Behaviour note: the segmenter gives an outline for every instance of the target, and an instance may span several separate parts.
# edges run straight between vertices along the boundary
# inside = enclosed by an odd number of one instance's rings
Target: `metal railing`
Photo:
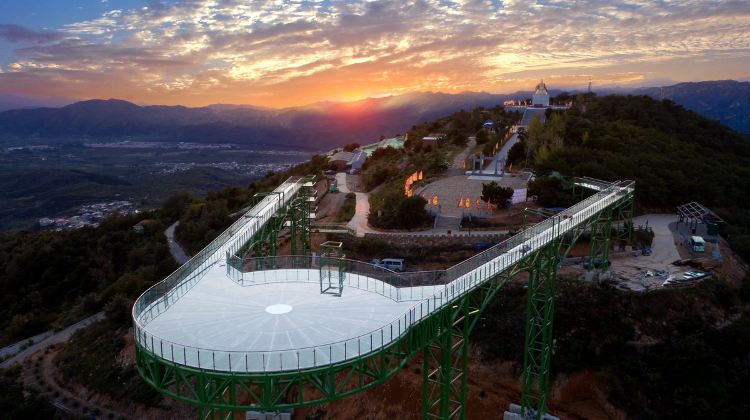
[[[347,259],[342,259],[345,275],[345,287],[351,287],[376,293],[398,302],[418,300],[434,295],[436,286],[444,286],[448,281],[445,270],[410,272],[397,272],[365,262]],[[241,286],[248,286],[279,282],[319,282],[320,256],[280,256],[249,258],[242,259],[234,255],[228,255],[226,268],[227,276]]]
[[[193,259],[170,276],[144,293],[134,307],[135,335],[141,346],[164,360],[197,368],[230,372],[253,373],[290,371],[311,368],[355,359],[372,353],[396,341],[406,333],[410,327],[455,301],[557,238],[574,229],[608,207],[616,204],[633,193],[633,181],[618,181],[551,218],[537,224],[493,247],[446,270],[431,272],[397,273],[357,261],[346,260],[346,268],[353,275],[347,278],[347,285],[377,292],[396,301],[419,299],[402,314],[380,328],[353,338],[310,347],[262,351],[223,351],[187,346],[160,338],[146,331],[144,320],[152,319],[154,315],[144,315],[145,311],[164,311],[173,301],[170,295],[184,294],[195,281],[196,274],[189,276],[175,273],[202,273],[221,256],[227,261],[227,272],[238,284],[247,285],[270,281],[272,272],[284,269],[295,271],[295,281],[319,281],[313,257],[278,257],[256,261],[232,260],[234,245],[243,242],[224,233],[198,255],[205,253],[206,258]],[[273,276],[274,281],[289,281],[289,275]],[[228,243],[220,246],[220,238]]]
[[[274,190],[278,195],[268,196],[238,219],[205,247],[184,264],[163,280],[146,290],[135,302],[132,313],[135,322],[144,324],[164,311],[182,296],[198,281],[213,264],[226,258],[225,252],[234,253],[267,222],[270,217],[301,188],[302,177],[288,179]]]

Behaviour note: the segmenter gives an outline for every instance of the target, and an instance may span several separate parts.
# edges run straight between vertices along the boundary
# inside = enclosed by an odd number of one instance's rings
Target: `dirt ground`
[[[523,222],[524,209],[529,208],[541,208],[536,202],[530,201],[516,204],[507,209],[500,209],[494,210],[489,217],[478,219],[479,223],[486,224],[488,227],[481,227],[471,228],[471,231],[494,230],[517,230],[523,227]],[[528,217],[527,223],[533,224],[543,220],[533,215]],[[464,231],[469,229],[463,228]]]
[[[130,402],[117,400],[105,395],[96,393],[79,384],[67,381],[57,368],[54,362],[54,358],[63,347],[63,344],[57,344],[44,351],[39,351],[27,359],[23,365],[22,380],[26,388],[36,388],[45,393],[59,410],[63,411],[75,416],[87,417],[92,412],[98,412],[97,418],[126,419],[130,418],[161,420],[180,418],[191,418],[195,416],[196,411],[193,407],[175,400],[166,398],[162,399],[161,407],[148,407]],[[126,338],[127,344],[119,357],[120,363],[124,366],[133,366],[135,362],[132,332],[128,332]]]
[[[677,227],[677,216],[672,214],[650,214],[634,218],[634,226],[644,225],[647,221],[654,233],[654,240],[652,244],[652,254],[648,256],[634,254],[627,252],[611,253],[610,258],[612,263],[611,270],[615,279],[626,284],[630,290],[641,291],[646,291],[663,287],[664,278],[654,276],[650,277],[644,275],[645,272],[663,270],[675,278],[681,278],[684,272],[696,270],[710,273],[738,287],[748,270],[747,265],[742,262],[722,238],[717,245],[721,253],[721,261],[711,258],[711,252],[714,248],[713,244],[707,244],[705,252],[698,253],[690,251],[682,242],[683,235]],[[675,265],[674,261],[689,260],[686,264]]]
[[[321,179],[315,185],[317,201],[314,204],[315,207],[316,221],[321,222],[336,222],[338,211],[344,201],[346,194],[339,192],[336,193],[328,192],[328,188],[329,182],[325,179]]]
[[[370,420],[391,419],[397,418],[402,420],[419,419],[421,414],[422,388],[422,358],[417,356],[403,369],[387,382],[374,388],[341,400],[326,404],[295,411],[293,418],[300,420],[314,414],[320,414],[322,419],[333,420],[366,419]],[[466,410],[466,419],[495,419],[502,418],[504,412],[510,404],[520,402],[520,369],[513,363],[499,363],[485,364],[473,362],[478,358],[470,356]],[[568,377],[560,378],[551,386],[550,405],[549,411],[563,419],[626,419],[625,414],[608,403],[594,372],[584,372]]]

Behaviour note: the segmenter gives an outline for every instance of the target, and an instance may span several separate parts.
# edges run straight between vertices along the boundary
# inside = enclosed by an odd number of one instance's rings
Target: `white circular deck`
[[[156,304],[153,311],[147,309],[140,318],[137,337],[142,346],[163,359],[189,366],[230,372],[265,372],[308,368],[344,361],[373,352],[394,341],[428,309],[428,305],[417,312],[414,306],[444,286],[428,286],[397,289],[376,279],[353,273],[345,274],[343,293],[341,297],[320,292],[319,271],[315,269],[283,269],[244,273],[244,280],[237,282],[227,277],[226,266],[215,264],[191,287],[181,285],[179,296]]]
[[[299,273],[307,270],[277,270],[261,272],[269,282],[242,286],[226,277],[225,267],[214,266],[192,289],[144,326],[146,332],[168,342],[196,348],[224,351],[278,351],[319,346],[354,338],[390,324],[414,305],[413,301],[397,302],[376,292],[345,285],[342,297],[321,293],[316,270],[310,270],[313,277],[300,279]],[[383,283],[370,278],[370,284]]]

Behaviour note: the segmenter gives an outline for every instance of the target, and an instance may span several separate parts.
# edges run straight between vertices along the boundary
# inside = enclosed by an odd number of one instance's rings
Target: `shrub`
[[[346,197],[344,202],[339,210],[337,217],[337,221],[342,222],[346,222],[350,221],[353,217],[355,213],[356,209],[356,193],[347,193]]]

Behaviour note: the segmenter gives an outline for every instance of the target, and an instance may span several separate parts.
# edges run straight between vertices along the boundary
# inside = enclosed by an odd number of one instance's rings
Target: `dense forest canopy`
[[[64,326],[102,308],[104,303],[117,294],[134,298],[149,286],[162,279],[177,267],[168,250],[163,231],[171,220],[161,217],[157,211],[111,218],[98,227],[61,232],[22,232],[0,235],[0,336],[0,343],[21,339],[46,330],[53,326]],[[149,220],[143,233],[136,233],[131,227],[142,220]]]
[[[643,96],[612,96],[579,98],[570,110],[552,113],[543,126],[529,127],[524,140],[510,152],[511,159],[520,164],[527,160],[539,176],[555,172],[570,176],[588,176],[606,180],[630,179],[636,181],[636,204],[639,212],[674,212],[677,205],[696,200],[711,208],[728,222],[723,231],[737,253],[750,261],[750,208],[745,201],[750,190],[750,143],[739,134],[717,122],[709,120],[666,100],[659,101]],[[538,182],[530,188],[546,202],[551,196],[560,201],[559,184],[540,177]]]
[[[740,204],[750,189],[750,142],[745,141],[740,134],[714,121],[708,120],[669,101],[657,101],[647,97],[626,97],[611,95],[578,104],[560,115],[563,143],[534,164],[538,172],[545,173],[554,170],[571,175],[585,175],[603,179],[634,179],[637,183],[637,199],[643,209],[673,209],[675,205],[690,201],[699,201],[709,206],[729,209]]]

